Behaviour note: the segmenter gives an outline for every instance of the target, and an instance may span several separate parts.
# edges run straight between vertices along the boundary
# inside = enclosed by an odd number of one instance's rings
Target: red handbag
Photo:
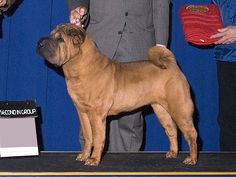
[[[198,45],[207,45],[212,44],[216,41],[220,39],[216,38],[212,39],[209,37],[215,34],[218,33],[217,29],[223,28],[223,24],[222,22],[220,13],[219,8],[216,4],[205,4],[199,5],[187,4],[183,6],[180,9],[179,13],[185,38],[188,42]]]

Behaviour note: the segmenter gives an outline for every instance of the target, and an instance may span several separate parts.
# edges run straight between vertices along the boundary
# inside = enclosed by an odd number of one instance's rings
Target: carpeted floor
[[[161,152],[149,152],[127,153],[106,153],[103,157],[101,164],[97,167],[86,166],[81,162],[75,161],[77,153],[75,152],[41,152],[39,157],[22,157],[0,158],[0,176],[26,175],[30,176],[31,175],[215,175],[213,176],[222,175],[236,175],[236,153],[224,152],[225,153],[203,152],[199,153],[199,157],[197,165],[191,166],[184,165],[182,162],[188,154],[186,153],[180,153],[177,159],[165,159],[165,153]]]

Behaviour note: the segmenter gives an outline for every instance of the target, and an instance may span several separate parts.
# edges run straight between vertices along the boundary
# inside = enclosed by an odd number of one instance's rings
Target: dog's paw
[[[189,157],[185,158],[185,160],[183,162],[184,164],[189,165],[196,165],[197,161],[197,159]]]
[[[166,154],[166,158],[177,158],[178,153],[175,152],[171,150],[169,150]]]
[[[79,161],[86,161],[89,157],[90,156],[86,153],[81,153],[77,155],[76,160]]]
[[[100,161],[95,158],[90,158],[86,160],[85,165],[92,166],[98,166],[100,162]]]

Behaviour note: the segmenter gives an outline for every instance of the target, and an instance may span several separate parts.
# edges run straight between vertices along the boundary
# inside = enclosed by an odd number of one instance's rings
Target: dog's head
[[[79,53],[80,47],[83,43],[85,40],[86,34],[84,29],[75,25],[71,24],[60,24],[62,25],[58,25],[54,30],[53,29],[49,37],[44,37],[39,40],[37,46],[37,53],[44,58],[49,62],[54,65],[59,66],[61,66],[71,59],[73,57]]]

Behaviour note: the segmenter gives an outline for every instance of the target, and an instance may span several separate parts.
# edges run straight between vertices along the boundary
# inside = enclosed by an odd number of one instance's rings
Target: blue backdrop
[[[40,109],[41,117],[36,123],[39,127],[38,134],[42,134],[39,139],[42,143],[41,150],[80,150],[79,140],[78,142],[79,123],[75,109],[71,100],[67,92],[65,82],[63,76],[47,65],[36,53],[36,44],[40,37],[47,35],[57,24],[61,23],[68,22],[68,12],[65,0],[24,0],[19,4],[14,13],[4,16],[2,23],[2,35],[0,39],[0,100],[14,100],[35,99]],[[196,109],[194,118],[199,135],[200,150],[205,151],[215,151],[219,150],[219,132],[217,119],[218,105],[218,92],[216,74],[216,66],[212,48],[199,48],[188,44],[184,39],[179,17],[178,12],[180,6],[186,3],[209,3],[211,0],[172,0],[170,47],[176,57],[180,67],[185,74],[191,86],[192,94]],[[150,112],[146,117],[146,139],[145,150],[168,150],[168,141],[163,129],[159,124],[154,114]],[[183,150],[189,150],[182,136],[180,137],[180,145]]]

